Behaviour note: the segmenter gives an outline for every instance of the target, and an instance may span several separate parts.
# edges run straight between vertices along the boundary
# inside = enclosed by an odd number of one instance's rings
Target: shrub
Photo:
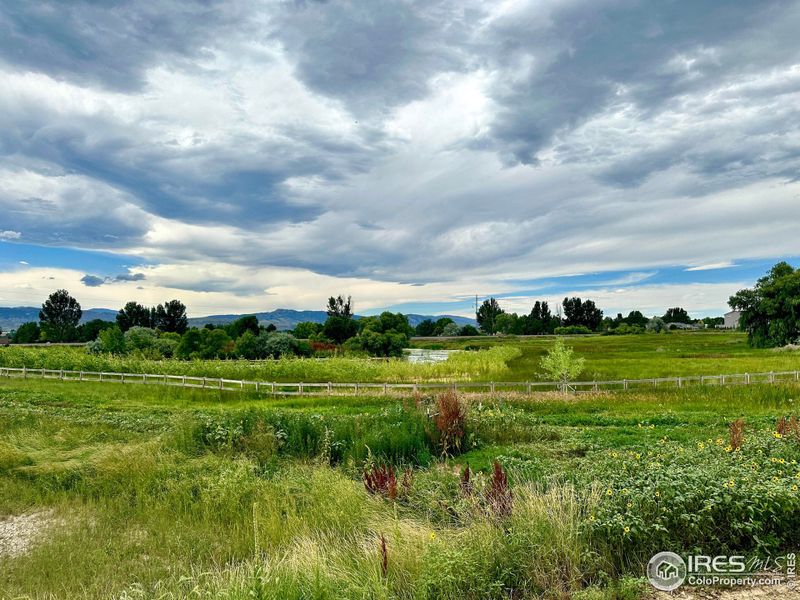
[[[437,396],[436,403],[436,412],[434,420],[438,436],[438,442],[442,455],[455,454],[461,451],[466,433],[466,411],[463,403],[456,392],[451,389]]]
[[[260,334],[257,340],[258,357],[276,359],[287,356],[291,356],[295,354],[297,349],[297,340],[291,334],[274,332],[270,333],[264,333]]]
[[[566,326],[556,327],[553,332],[557,335],[587,334],[593,333],[587,326],[581,325],[569,325],[571,326]]]

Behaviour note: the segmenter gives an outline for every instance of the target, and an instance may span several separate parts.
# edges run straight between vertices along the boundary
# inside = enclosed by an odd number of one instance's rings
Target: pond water
[[[407,361],[413,363],[433,363],[446,361],[454,352],[462,352],[459,350],[443,350],[413,349],[406,349],[405,354]]]

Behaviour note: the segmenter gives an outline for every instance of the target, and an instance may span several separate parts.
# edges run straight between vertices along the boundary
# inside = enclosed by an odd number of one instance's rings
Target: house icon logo
[[[670,552],[661,552],[652,557],[647,566],[647,577],[653,587],[661,591],[673,591],[682,585],[686,579],[687,571],[685,561],[677,554]]]

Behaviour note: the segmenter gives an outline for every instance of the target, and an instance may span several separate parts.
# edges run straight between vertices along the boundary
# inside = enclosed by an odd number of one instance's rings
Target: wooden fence
[[[528,394],[541,391],[584,392],[634,390],[716,385],[720,386],[800,382],[800,371],[790,371],[658,378],[571,382],[462,382],[369,383],[301,382],[295,383],[250,381],[178,375],[124,373],[0,367],[0,378],[35,378],[82,382],[96,382],[130,384],[146,384],[215,390],[248,391],[260,394],[283,395],[339,394],[344,395],[371,393],[439,391],[445,389],[476,393],[515,392]]]

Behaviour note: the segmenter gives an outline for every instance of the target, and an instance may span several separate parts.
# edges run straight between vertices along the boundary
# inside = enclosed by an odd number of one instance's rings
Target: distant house
[[[10,345],[11,341],[11,339],[6,335],[0,335],[0,346],[6,346]]]
[[[728,329],[738,329],[741,315],[741,310],[732,310],[724,315],[724,324],[719,328]]]

